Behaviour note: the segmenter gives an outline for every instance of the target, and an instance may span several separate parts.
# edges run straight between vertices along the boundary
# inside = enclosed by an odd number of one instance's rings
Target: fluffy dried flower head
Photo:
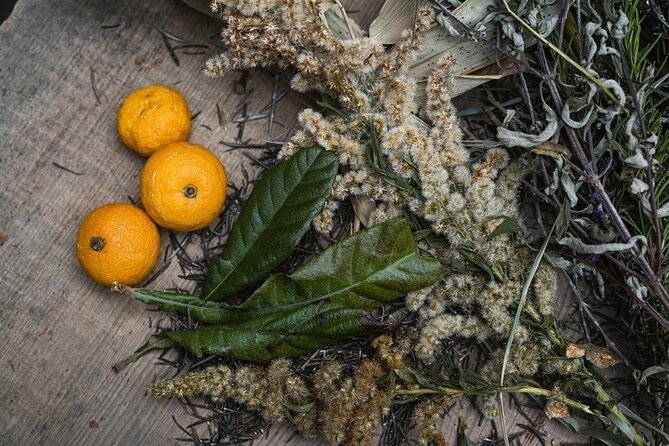
[[[414,419],[419,432],[419,440],[423,445],[438,446],[448,446],[447,442],[436,426],[446,402],[433,399],[428,399],[418,404],[414,413]]]
[[[559,418],[558,419],[569,417],[570,415],[569,407],[565,404],[561,402],[554,400],[549,400],[544,407],[544,411],[547,417],[551,419]]]

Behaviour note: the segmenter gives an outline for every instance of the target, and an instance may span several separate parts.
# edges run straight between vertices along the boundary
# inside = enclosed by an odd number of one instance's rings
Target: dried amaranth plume
[[[198,372],[192,372],[182,377],[151,384],[148,389],[155,397],[186,397],[205,395],[216,401],[228,398],[258,412],[269,422],[291,421],[305,437],[322,433],[333,444],[369,444],[372,435],[382,418],[389,410],[394,392],[400,386],[387,379],[392,370],[388,368],[389,362],[380,358],[362,360],[353,371],[345,371],[342,365],[334,361],[325,363],[316,369],[311,379],[307,380],[296,372],[285,359],[277,359],[264,368],[245,365],[234,368],[224,365],[210,367]],[[378,341],[379,356],[391,356],[383,349],[392,345],[392,341],[387,339]]]

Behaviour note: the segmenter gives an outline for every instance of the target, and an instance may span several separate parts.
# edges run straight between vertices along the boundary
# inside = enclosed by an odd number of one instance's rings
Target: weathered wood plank
[[[115,112],[121,100],[131,89],[150,83],[172,84],[184,92],[194,112],[202,111],[195,121],[192,140],[210,147],[226,163],[232,183],[241,180],[240,165],[250,165],[243,156],[225,151],[219,140],[234,140],[238,133],[232,115],[240,99],[233,90],[235,76],[221,79],[206,79],[199,70],[207,55],[179,55],[181,64],[177,67],[169,57],[155,25],[196,43],[207,43],[207,36],[217,32],[221,25],[176,1],[69,1],[47,2],[20,0],[11,18],[0,27],[0,167],[0,232],[6,240],[0,249],[0,338],[5,343],[0,353],[0,399],[6,408],[0,414],[0,436],[5,444],[172,444],[179,432],[170,415],[182,413],[175,402],[158,401],[145,395],[145,385],[156,375],[170,372],[146,359],[116,375],[110,366],[133,351],[149,333],[149,314],[142,306],[112,295],[83,275],[72,252],[77,224],[85,213],[103,202],[137,200],[137,177],[144,161],[122,146],[115,133]],[[253,73],[249,83],[255,90],[249,98],[249,113],[257,112],[270,101],[273,79],[265,73]],[[280,121],[288,130],[294,126],[298,103],[291,95],[279,104]],[[244,138],[267,138],[267,122],[248,123]],[[177,271],[168,271],[156,281],[156,286],[169,287]],[[225,113],[226,123],[219,127],[216,102]],[[92,69],[100,99],[99,104],[90,85]],[[284,137],[282,127],[276,126],[274,138]],[[56,166],[57,164],[82,174],[76,175]]]

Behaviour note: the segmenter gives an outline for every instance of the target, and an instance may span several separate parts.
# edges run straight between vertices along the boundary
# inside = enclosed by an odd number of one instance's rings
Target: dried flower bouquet
[[[161,397],[205,397],[214,413],[213,443],[250,438],[262,424],[290,420],[304,435],[324,435],[331,444],[367,444],[383,419],[388,445],[406,441],[394,419],[413,420],[423,444],[446,444],[434,425],[444,408],[460,397],[474,397],[485,416],[498,417],[504,405],[500,395],[512,393],[539,397],[549,418],[571,419],[581,415],[609,430],[611,444],[646,444],[592,367],[605,368],[618,362],[605,348],[571,343],[559,330],[556,318],[557,271],[542,259],[551,234],[538,252],[527,247],[518,197],[521,180],[536,167],[536,160],[528,157],[511,158],[507,150],[496,146],[474,157],[465,146],[452,100],[457,59],[447,52],[438,55],[418,77],[415,62],[430,35],[450,22],[429,6],[415,7],[409,27],[387,41],[365,37],[337,4],[319,0],[213,0],[210,8],[223,19],[225,52],[207,61],[205,73],[216,77],[237,70],[275,66],[293,72],[291,87],[300,92],[319,92],[323,98],[317,109],[305,109],[299,116],[300,127],[278,154],[279,163],[265,175],[270,178],[255,188],[239,220],[249,222],[254,211],[262,216],[265,186],[295,168],[306,179],[314,162],[329,166],[332,181],[321,180],[308,210],[299,210],[318,233],[331,234],[343,203],[352,203],[357,218],[367,229],[341,240],[289,275],[275,274],[239,306],[231,306],[237,294],[260,277],[237,284],[231,270],[250,275],[254,267],[236,259],[230,247],[211,266],[201,297],[126,289],[143,302],[193,317],[203,324],[190,331],[168,331],[152,347],[178,346],[197,356],[207,353],[227,358],[215,365],[149,386],[152,394]],[[329,284],[337,289],[320,290],[315,280],[330,281],[332,272],[365,267],[345,256],[359,256],[379,268],[353,285]],[[471,339],[489,347],[482,366],[472,369],[448,344],[453,340]],[[366,354],[347,360],[333,345],[354,337]],[[232,404],[252,422],[236,430],[219,404]],[[238,246],[245,230],[233,228],[227,245]],[[307,229],[301,224],[303,231],[289,232],[295,243],[278,257],[285,258]],[[324,359],[317,363],[303,359],[319,349]],[[404,303],[377,310],[405,295]],[[259,267],[268,274],[278,263]],[[285,308],[298,306],[308,317]],[[274,215],[291,215],[279,206]],[[262,231],[279,230],[268,222]],[[257,239],[258,246],[264,246],[262,233]],[[314,297],[325,306],[313,307]]]

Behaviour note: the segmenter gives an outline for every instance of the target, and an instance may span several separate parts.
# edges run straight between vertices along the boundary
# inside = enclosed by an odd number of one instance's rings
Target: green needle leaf
[[[222,254],[210,264],[202,300],[224,300],[262,279],[291,254],[308,229],[312,220],[322,209],[338,170],[337,156],[319,148],[307,148],[299,151],[295,155],[276,164],[258,181],[232,229]]]

